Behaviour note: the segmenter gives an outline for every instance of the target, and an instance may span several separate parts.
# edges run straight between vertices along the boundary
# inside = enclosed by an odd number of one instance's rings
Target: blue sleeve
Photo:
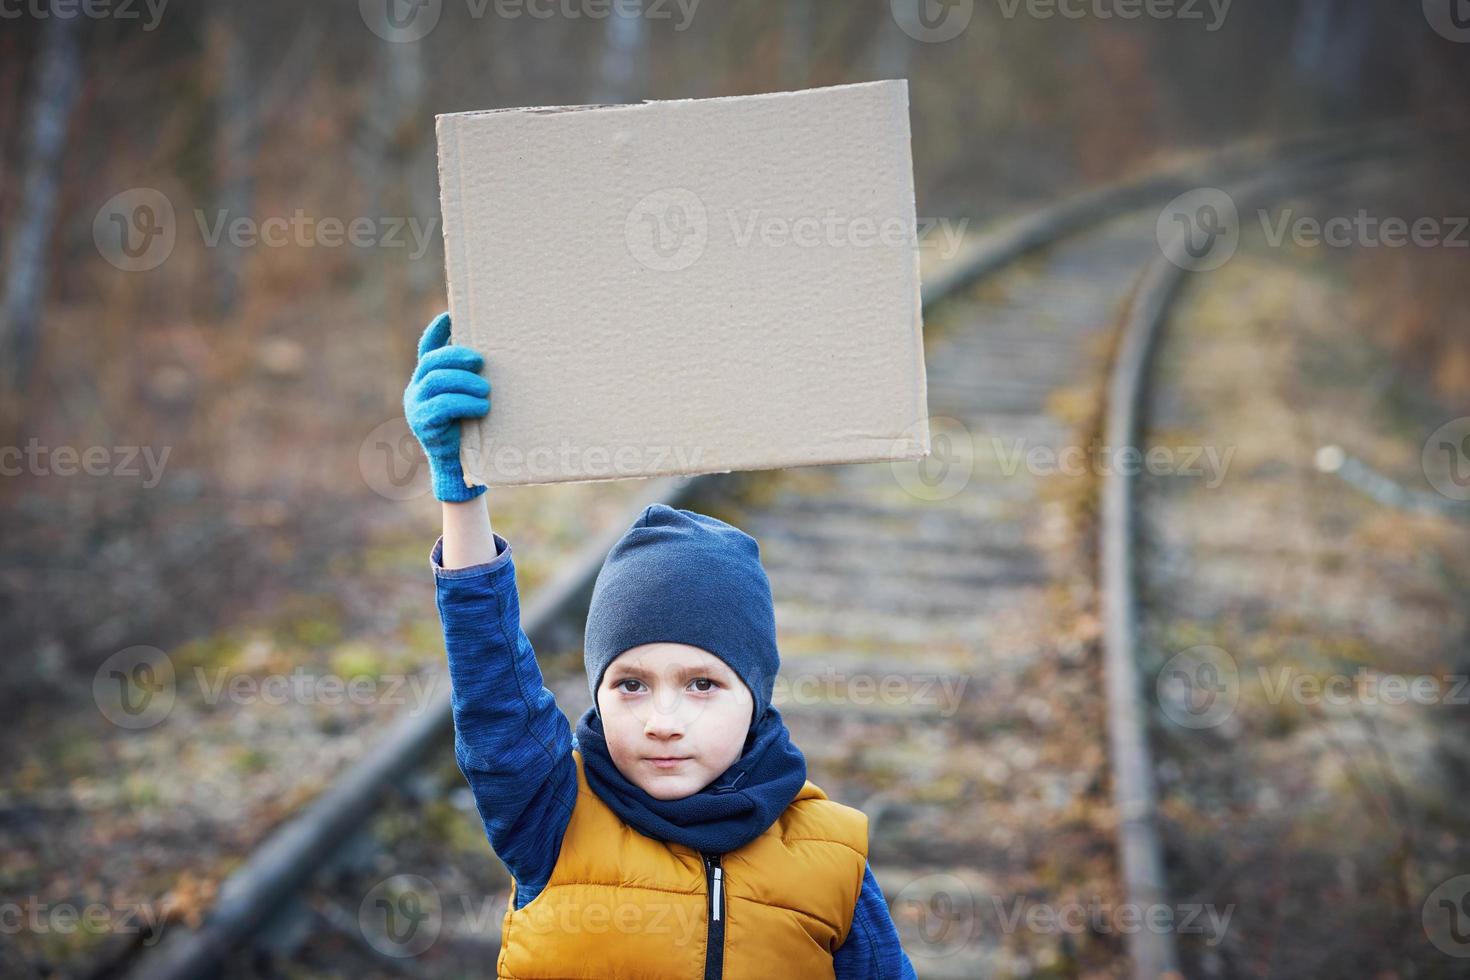
[[[494,537],[498,556],[488,563],[457,569],[442,568],[442,537],[433,547],[431,559],[449,669],[456,761],[467,780],[492,848],[516,879],[516,908],[522,907],[544,888],[558,857],[578,791],[570,725],[544,683],[531,643],[521,628],[519,601],[510,544],[497,533]]]
[[[832,956],[836,980],[916,980],[915,971],[902,947],[886,901],[870,866],[868,864],[847,939]]]

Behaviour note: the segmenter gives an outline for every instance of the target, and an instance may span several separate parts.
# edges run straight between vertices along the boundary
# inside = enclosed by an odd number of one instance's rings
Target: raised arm
[[[569,723],[546,688],[530,642],[520,626],[519,604],[510,545],[500,535],[493,535],[494,559],[458,568],[445,567],[450,538],[448,527],[431,555],[450,674],[456,759],[468,782],[490,843],[517,880],[517,908],[539,894],[554,867],[576,797],[576,776]]]
[[[490,410],[490,385],[480,374],[484,359],[472,349],[450,344],[450,317],[444,313],[427,326],[418,344],[418,362],[404,394],[405,417],[428,458],[435,498],[442,502],[444,533],[430,554],[450,674],[456,758],[469,783],[491,845],[516,878],[518,907],[542,890],[555,863],[575,799],[576,781],[569,724],[544,684],[530,641],[521,629],[518,594],[509,543],[492,531],[484,486],[467,486],[459,461],[461,424],[465,418],[484,417]]]

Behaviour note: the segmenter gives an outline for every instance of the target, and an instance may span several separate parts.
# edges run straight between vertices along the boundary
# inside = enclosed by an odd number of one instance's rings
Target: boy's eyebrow
[[[676,676],[680,681],[695,677],[707,677],[720,674],[719,668],[711,666],[686,666],[676,670]],[[610,673],[617,676],[633,676],[644,679],[656,676],[656,672],[646,670],[635,665],[627,664],[625,665],[616,665],[611,669]]]

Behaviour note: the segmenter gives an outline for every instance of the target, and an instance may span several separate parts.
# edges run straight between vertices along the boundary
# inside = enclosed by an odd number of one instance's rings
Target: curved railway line
[[[890,898],[939,912],[945,930],[961,927],[939,900],[1014,893],[1060,834],[1113,870],[1119,897],[1140,904],[1167,901],[1138,648],[1132,482],[1115,472],[1100,487],[1099,568],[1061,569],[1046,542],[1055,537],[1059,506],[1026,470],[1006,472],[983,454],[959,454],[923,467],[840,466],[787,472],[759,485],[740,474],[653,481],[617,525],[566,559],[561,571],[522,603],[522,627],[543,657],[543,670],[564,711],[575,718],[587,696],[581,674],[546,665],[546,653],[572,648],[601,559],[635,515],[651,502],[708,508],[737,522],[759,540],[776,597],[785,673],[806,678],[845,668],[826,697],[781,706],[795,737],[829,795],[864,808],[872,820],[873,865]],[[1026,216],[972,242],[952,263],[926,274],[924,296],[930,408],[937,454],[951,454],[956,438],[1003,446],[1057,449],[1077,440],[1072,426],[1054,417],[1057,393],[1090,388],[1103,402],[1089,410],[1112,446],[1137,444],[1152,351],[1187,271],[1162,253],[1156,238],[1157,209],[1185,190],[1214,185],[1248,201],[1330,180],[1364,161],[1408,151],[1402,130],[1386,128],[1231,150],[1177,171],[1106,188]],[[357,943],[368,962],[389,973],[405,972],[404,963],[357,936],[356,904],[332,893],[322,871],[364,861],[368,819],[427,768],[445,764],[452,729],[446,690],[425,711],[394,723],[376,748],[258,846],[226,881],[199,929],[173,928],[106,974],[167,979],[241,973],[256,955],[287,958],[324,936]],[[966,933],[930,936],[939,954],[912,957],[922,977],[974,977],[995,969],[994,951],[970,933],[987,908],[971,908]],[[1170,933],[1140,930],[1126,937],[1132,976],[1176,976],[1180,962]],[[1079,827],[1078,812],[1110,788],[1116,816],[1113,838],[1094,840]],[[848,685],[856,675],[904,678],[903,706],[859,700]],[[1006,839],[972,816],[977,805],[1009,808],[1035,835]],[[457,953],[494,963],[499,918],[489,916],[486,931],[452,940]],[[1105,699],[1099,699],[1087,621],[1100,612]],[[913,780],[914,795],[875,791],[877,771]],[[1095,753],[1070,749],[1063,729],[1084,730]],[[1064,941],[1034,953],[1040,965],[1070,955]],[[1093,884],[1081,878],[1056,886],[1070,895]],[[999,299],[986,293],[1004,271],[1008,284]],[[950,493],[956,467],[969,466],[960,489]],[[1058,642],[1057,623],[1066,623],[1074,638]],[[960,787],[991,787],[981,798]]]

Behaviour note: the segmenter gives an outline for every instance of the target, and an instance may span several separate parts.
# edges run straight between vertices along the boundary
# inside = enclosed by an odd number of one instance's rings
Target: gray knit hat
[[[754,538],[723,520],[657,503],[646,508],[608,555],[596,579],[587,620],[584,658],[593,707],[597,710],[597,691],[607,666],[624,651],[646,643],[675,642],[699,647],[722,659],[741,679],[753,695],[752,729],[758,724],[769,706],[779,663],[771,588]]]

